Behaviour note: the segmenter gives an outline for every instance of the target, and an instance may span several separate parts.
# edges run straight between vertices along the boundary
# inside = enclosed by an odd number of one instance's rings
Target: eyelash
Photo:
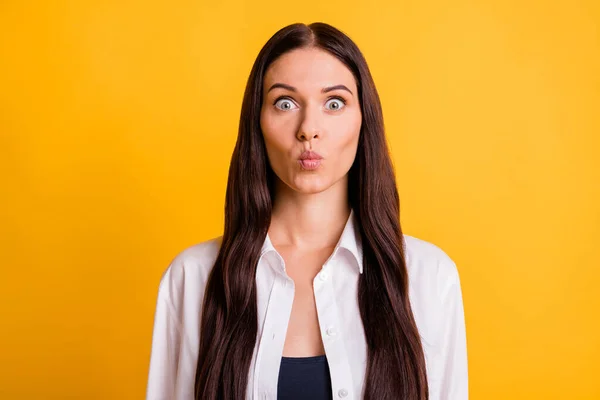
[[[347,105],[347,103],[345,99],[343,97],[339,96],[332,96],[328,98],[327,101],[334,99],[340,100],[344,105]],[[279,96],[273,103],[273,107],[279,101],[283,99],[287,99],[288,100],[293,101],[290,97],[286,96]]]

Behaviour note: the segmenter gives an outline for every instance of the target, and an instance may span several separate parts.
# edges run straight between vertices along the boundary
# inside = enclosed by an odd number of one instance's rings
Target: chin
[[[304,177],[297,179],[293,187],[294,190],[300,193],[307,194],[313,194],[321,192],[327,190],[331,186],[328,181],[327,181],[321,177],[315,176],[310,177]]]
[[[320,193],[326,190],[327,188],[328,187],[325,187],[321,188],[295,188],[296,192],[303,194],[307,194],[307,195],[311,194],[315,194]]]

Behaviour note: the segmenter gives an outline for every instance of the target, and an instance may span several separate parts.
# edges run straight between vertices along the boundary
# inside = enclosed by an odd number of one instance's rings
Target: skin
[[[274,246],[284,259],[287,273],[294,282],[294,300],[283,352],[283,356],[300,357],[324,354],[313,291],[313,280],[333,251],[340,237],[350,213],[347,194],[348,174],[356,156],[362,118],[356,82],[352,73],[341,61],[325,51],[317,48],[302,48],[286,53],[271,64],[265,74],[260,122],[269,161],[277,177],[276,189],[269,235]],[[297,160],[304,150],[313,150],[323,157],[317,170],[304,170]],[[337,87],[324,93],[322,89]]]

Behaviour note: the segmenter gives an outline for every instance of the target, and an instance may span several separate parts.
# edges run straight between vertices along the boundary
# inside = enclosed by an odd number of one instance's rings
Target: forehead
[[[349,68],[334,56],[323,50],[316,48],[302,48],[293,50],[282,55],[271,64],[267,70],[264,80],[264,87],[266,88],[275,83],[285,83],[296,87],[300,90],[305,89],[309,90],[315,88],[319,90],[323,87],[338,84],[344,84],[355,93],[356,84],[352,73]]]

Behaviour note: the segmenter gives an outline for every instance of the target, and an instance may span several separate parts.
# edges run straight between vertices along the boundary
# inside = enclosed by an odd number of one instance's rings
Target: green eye
[[[293,109],[295,105],[294,104],[290,99],[284,98],[280,98],[275,102],[275,106],[281,110],[286,111]]]
[[[344,107],[345,103],[343,99],[339,98],[333,98],[329,100],[328,100],[326,104],[327,109],[332,111],[336,111]]]

